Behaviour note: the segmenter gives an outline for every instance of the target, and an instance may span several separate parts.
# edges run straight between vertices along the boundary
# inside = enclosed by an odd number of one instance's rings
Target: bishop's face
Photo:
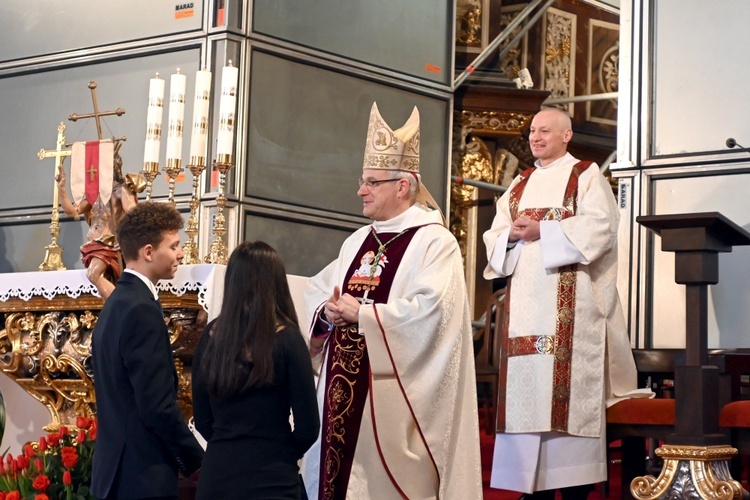
[[[363,214],[372,220],[381,221],[388,220],[398,215],[403,211],[402,204],[403,195],[399,196],[405,183],[408,190],[408,179],[393,179],[389,177],[388,171],[376,169],[364,169],[357,194],[363,200]]]

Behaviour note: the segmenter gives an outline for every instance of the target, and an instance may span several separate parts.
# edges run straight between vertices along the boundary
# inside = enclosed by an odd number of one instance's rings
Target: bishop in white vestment
[[[319,371],[318,400],[321,413],[321,436],[306,455],[301,469],[310,499],[389,499],[393,498],[448,499],[482,499],[475,373],[470,317],[460,249],[419,178],[419,125],[416,108],[407,123],[395,132],[388,128],[374,104],[371,112],[364,166],[358,194],[363,199],[363,213],[375,222],[354,232],[344,243],[337,259],[311,280],[305,297],[311,314],[310,352]]]

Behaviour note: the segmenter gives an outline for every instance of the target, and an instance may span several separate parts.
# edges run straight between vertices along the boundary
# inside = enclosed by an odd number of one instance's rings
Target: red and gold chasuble
[[[365,337],[359,334],[358,325],[353,324],[342,328],[336,327],[328,340],[327,361],[328,366],[321,426],[321,479],[319,491],[319,499],[341,499],[345,498],[369,385],[369,374],[370,368]],[[347,280],[342,286],[342,293],[348,293],[364,303],[386,303],[389,297],[391,285],[405,251],[420,226],[405,229],[402,233],[379,233],[376,238],[373,232],[368,235],[357,253],[359,257],[352,262],[346,274]]]
[[[555,335],[535,335],[509,338],[509,319],[512,277],[508,279],[505,301],[505,310],[501,333],[501,350],[497,420],[497,432],[505,432],[506,428],[505,416],[508,357],[538,354],[554,356],[552,405],[551,416],[551,430],[566,433],[568,429],[571,376],[571,366],[574,329],[577,264],[558,268],[557,310],[555,330]],[[521,173],[522,178],[514,187],[510,193],[509,206],[512,221],[524,216],[536,221],[549,220],[562,220],[576,215],[578,191],[578,178],[592,163],[582,160],[573,167],[565,191],[562,208],[528,208],[519,212],[518,207],[529,178],[537,168],[528,169]]]

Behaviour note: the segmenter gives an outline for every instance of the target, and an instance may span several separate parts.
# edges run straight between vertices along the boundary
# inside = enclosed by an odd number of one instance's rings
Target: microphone
[[[738,146],[742,149],[744,150],[748,149],[744,147],[738,143],[735,139],[730,137],[726,141],[726,146],[729,148],[733,148],[737,146]]]

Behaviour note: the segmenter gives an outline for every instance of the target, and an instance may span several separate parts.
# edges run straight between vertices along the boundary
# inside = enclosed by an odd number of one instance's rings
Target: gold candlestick
[[[184,255],[183,263],[187,264],[200,264],[201,262],[197,240],[197,236],[199,233],[199,214],[198,209],[200,205],[199,194],[199,183],[200,177],[205,167],[205,157],[199,156],[193,156],[190,160],[190,164],[186,167],[190,170],[193,177],[193,190],[190,202],[190,214],[185,231],[188,236],[188,239],[183,247]]]
[[[142,172],[143,175],[146,179],[146,201],[151,201],[152,189],[153,180],[159,175],[159,166],[158,162],[145,162]]]
[[[177,206],[174,198],[175,182],[176,178],[183,170],[180,159],[167,159],[167,163],[164,170],[168,177],[169,187],[169,201],[173,206]]]
[[[212,231],[214,236],[210,249],[210,253],[204,259],[206,263],[223,264],[227,264],[228,259],[227,254],[227,247],[224,238],[226,230],[224,211],[227,199],[224,194],[226,183],[226,174],[233,165],[231,155],[225,154],[219,154],[214,164],[215,168],[219,171],[219,194],[216,201],[217,207],[217,213]]]

